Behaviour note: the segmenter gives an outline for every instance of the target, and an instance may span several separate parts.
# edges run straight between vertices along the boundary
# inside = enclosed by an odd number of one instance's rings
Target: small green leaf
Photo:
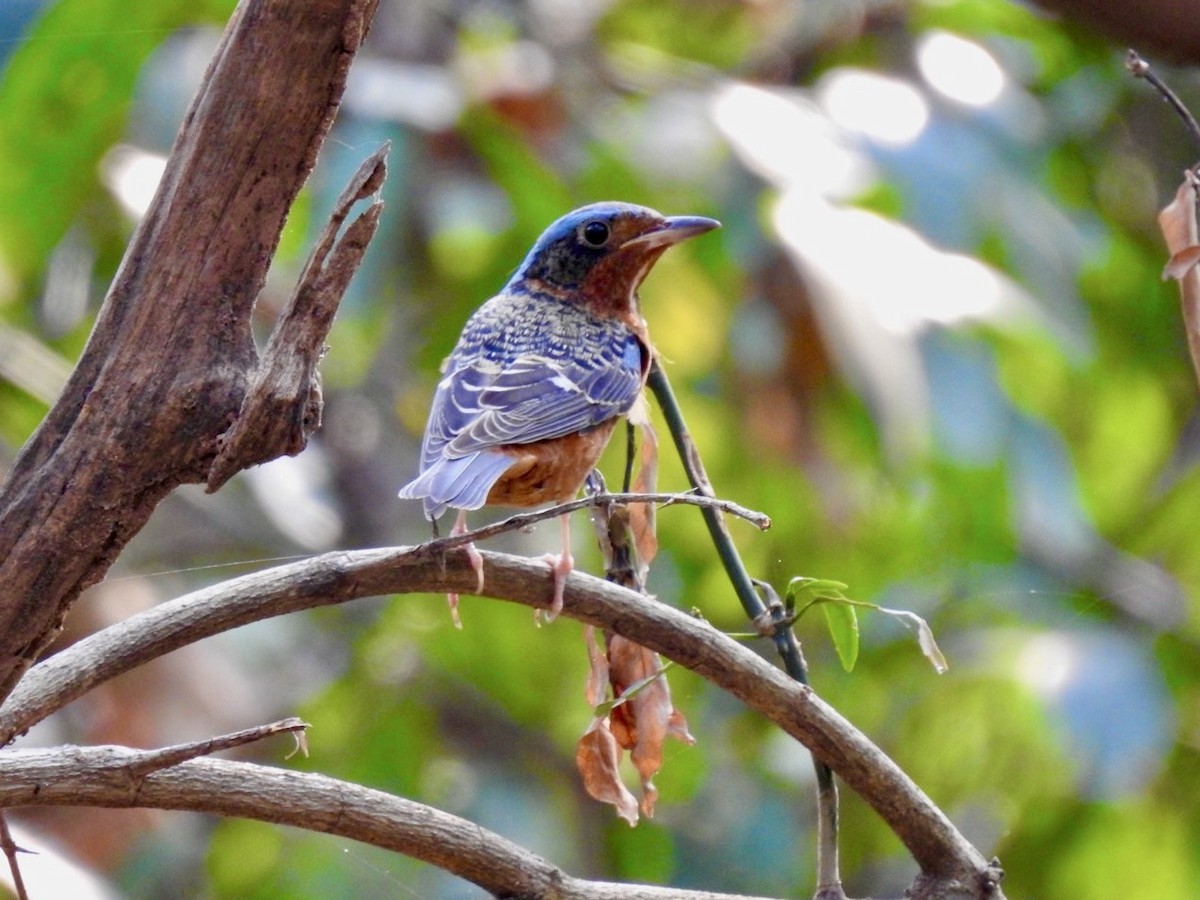
[[[598,704],[593,709],[593,716],[598,719],[602,718],[610,714],[613,709],[626,703],[659,678],[665,676],[666,672],[675,664],[672,660],[665,660],[660,662],[660,668],[651,674],[628,685],[620,696]]]
[[[790,614],[794,612],[799,603],[800,609],[795,614],[798,618],[810,606],[823,600],[832,599],[840,600],[845,598],[842,592],[848,588],[847,584],[838,581],[800,576],[790,579],[785,596],[785,607]]]
[[[827,600],[822,605],[833,642],[840,661],[847,672],[852,671],[856,663],[859,650],[859,630],[856,611],[851,605],[833,600]]]

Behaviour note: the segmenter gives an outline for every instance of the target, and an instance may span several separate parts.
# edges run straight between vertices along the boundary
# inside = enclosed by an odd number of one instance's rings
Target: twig
[[[0,811],[0,846],[8,862],[13,881],[13,885],[18,900],[30,900],[22,875],[18,859],[18,854],[24,852],[30,852],[18,846],[12,838],[6,815]]]
[[[1200,125],[1187,107],[1169,86],[1151,70],[1150,64],[1146,61],[1133,49],[1128,49],[1126,56],[1126,68],[1133,75],[1146,81],[1159,92],[1162,97],[1174,110],[1182,120],[1189,135],[1198,148],[1200,148]]]
[[[722,511],[743,519],[762,530],[770,529],[771,520],[766,514],[748,509],[731,501],[696,493],[613,493],[601,492],[534,512],[518,514],[462,534],[435,538],[420,545],[419,550],[440,553],[456,547],[494,537],[500,534],[522,529],[581,509],[613,504],[644,503],[655,503],[665,506],[681,504]]]
[[[1148,82],[1173,109],[1182,121],[1187,132],[1195,145],[1200,149],[1200,126],[1195,117],[1174,91],[1152,70],[1149,64],[1132,49],[1128,49],[1126,57],[1126,68],[1135,76]],[[1188,280],[1180,279],[1181,305],[1189,347],[1194,369],[1200,378],[1200,339],[1198,335],[1199,320],[1194,271],[1188,275]],[[1188,219],[1190,232],[1187,246],[1192,246],[1196,241],[1195,224],[1200,218],[1200,161],[1185,170],[1185,179],[1192,191],[1192,211]],[[1166,223],[1173,204],[1160,212],[1159,220],[1173,257],[1187,248],[1183,246],[1172,246],[1173,239]]]
[[[631,490],[636,454],[636,427],[631,420],[626,419],[626,444],[625,465],[622,480],[622,491],[627,493]]]
[[[704,507],[702,512],[715,547],[747,616],[757,624],[768,618],[773,627],[770,635],[789,675],[802,684],[809,684],[807,668],[801,648],[777,594],[769,585],[750,576],[717,509]],[[831,898],[837,894],[821,893],[831,891],[841,892],[837,851],[838,795],[832,771],[826,763],[814,756],[813,761],[818,787],[818,851],[817,855],[818,895]],[[714,491],[669,382],[659,363],[654,360],[647,384],[659,403],[691,484],[703,496],[714,497]],[[767,594],[768,602],[764,603],[760,591]]]
[[[137,774],[142,775],[176,766],[186,761],[259,741],[281,733],[291,733],[297,741],[297,748],[307,755],[305,732],[310,726],[296,716],[272,723],[254,727],[212,738],[168,747],[142,753],[138,762],[130,767]]]

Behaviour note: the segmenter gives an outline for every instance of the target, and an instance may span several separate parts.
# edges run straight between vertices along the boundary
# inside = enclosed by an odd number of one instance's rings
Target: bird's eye
[[[608,241],[610,234],[610,229],[603,221],[592,221],[585,224],[582,228],[580,233],[587,244],[593,247],[601,247]]]

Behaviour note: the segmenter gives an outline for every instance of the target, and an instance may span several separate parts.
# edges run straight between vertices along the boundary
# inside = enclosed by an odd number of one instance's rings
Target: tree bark
[[[166,494],[181,483],[205,481],[227,430],[236,423],[259,362],[250,330],[250,313],[271,262],[288,209],[311,170],[340,102],[349,66],[367,31],[377,0],[247,0],[236,11],[181,128],[154,202],[133,238],[79,362],[58,402],[21,452],[0,491],[0,669],[0,697],[5,696],[58,631],[74,598],[100,578]],[[298,449],[294,439],[267,455],[260,450],[250,463]],[[311,399],[307,383],[298,390],[306,407]],[[240,461],[225,459],[225,472]]]
[[[250,818],[349,838],[421,859],[478,885],[498,897],[549,898],[556,900],[754,900],[745,896],[642,885],[590,881],[572,877],[552,863],[477,824],[423,804],[321,775],[217,759],[190,759],[168,768],[156,769],[154,752],[110,746],[8,752],[5,756],[5,777],[0,784],[0,805],[132,807],[187,810]]]

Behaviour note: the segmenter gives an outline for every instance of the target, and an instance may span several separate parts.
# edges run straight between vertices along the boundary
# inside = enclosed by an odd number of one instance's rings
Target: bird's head
[[[697,216],[666,217],[647,207],[611,201],[588,205],[565,215],[549,226],[536,242],[511,280],[510,286],[521,285],[555,295],[566,301],[582,303],[598,314],[617,315],[629,314],[636,309],[636,290],[655,261],[671,245],[721,226],[716,220]]]

